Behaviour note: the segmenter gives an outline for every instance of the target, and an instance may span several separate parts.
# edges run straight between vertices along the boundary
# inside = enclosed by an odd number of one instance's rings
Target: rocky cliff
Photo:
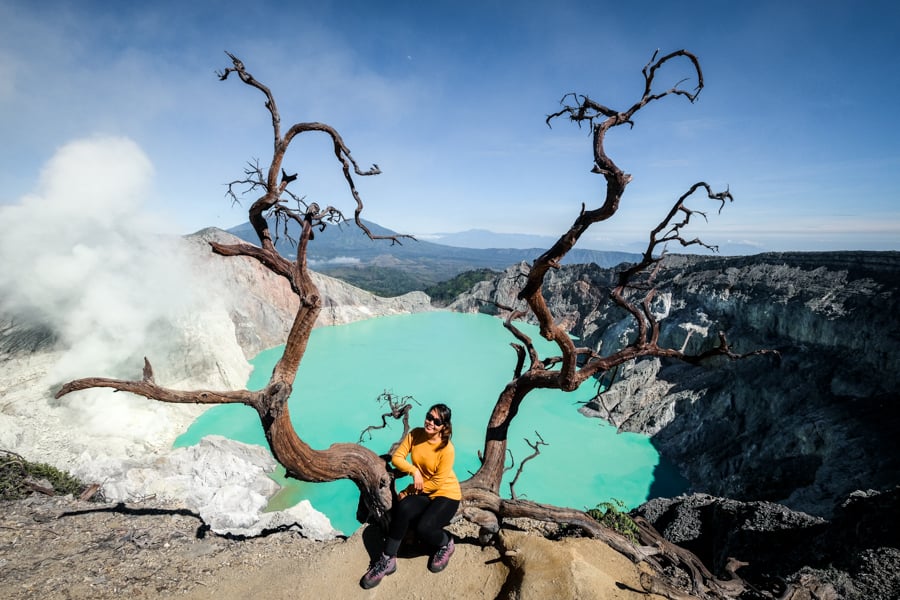
[[[757,357],[735,362],[719,360],[699,367],[647,358],[620,369],[611,388],[582,412],[607,419],[622,430],[648,433],[661,453],[678,465],[696,491],[748,501],[772,501],[819,516],[830,516],[840,502],[857,489],[889,489],[900,480],[900,404],[898,400],[900,252],[778,253],[736,258],[667,256],[657,282],[659,293],[652,309],[662,318],[661,344],[698,352],[717,344],[717,331],[723,330],[738,353],[760,348],[778,349],[782,358]],[[620,347],[634,329],[631,319],[607,299],[616,272],[593,265],[577,265],[552,272],[545,287],[548,303],[572,333],[606,354]],[[513,305],[522,264],[462,295],[450,308],[463,311],[492,311],[483,298]]]
[[[275,275],[254,260],[246,257],[225,258],[212,255],[208,242],[231,244],[242,242],[239,238],[217,228],[207,228],[184,238],[198,273],[204,273],[205,286],[227,299],[228,311],[235,328],[236,339],[248,358],[254,356],[264,349],[284,343],[298,306],[298,299],[284,279]],[[342,281],[314,272],[313,277],[322,299],[322,310],[315,326],[337,325],[374,317],[426,311],[432,309],[429,297],[422,292],[412,292],[392,298],[384,298],[352,286]]]

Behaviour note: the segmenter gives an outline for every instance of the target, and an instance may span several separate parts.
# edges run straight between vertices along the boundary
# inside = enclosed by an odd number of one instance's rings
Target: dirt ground
[[[28,499],[0,504],[0,597],[11,599],[67,599],[172,598],[232,600],[266,597],[273,599],[321,598],[344,599],[362,598],[481,599],[522,598],[523,574],[512,577],[496,546],[480,547],[461,525],[454,530],[460,543],[446,571],[434,575],[426,569],[428,556],[414,548],[401,551],[397,572],[370,591],[361,589],[359,580],[382,543],[374,528],[364,528],[346,540],[318,542],[303,538],[295,531],[282,531],[258,538],[235,540],[208,533],[196,515],[184,510],[143,506],[88,503],[66,498],[35,495]],[[549,555],[546,548],[560,545],[523,531],[515,543],[523,549],[520,558],[538,556],[540,567],[552,569],[554,559],[562,566],[585,560],[603,562],[603,580],[591,580],[591,589],[565,588],[565,582],[543,573],[528,587],[548,585],[556,598],[647,598],[627,589],[638,584],[631,563],[621,557],[596,555],[597,547],[575,544],[598,544],[591,540],[573,540],[569,554]]]

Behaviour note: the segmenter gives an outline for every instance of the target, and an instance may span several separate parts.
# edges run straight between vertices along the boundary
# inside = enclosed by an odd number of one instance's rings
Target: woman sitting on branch
[[[428,569],[435,573],[443,571],[455,549],[452,536],[444,530],[458,509],[462,496],[458,479],[453,469],[455,450],[450,440],[452,434],[451,409],[443,404],[436,404],[429,409],[423,427],[414,428],[405,436],[392,456],[392,463],[400,471],[413,477],[413,482],[400,493],[392,511],[389,529],[383,552],[363,577],[361,583],[362,587],[368,589],[378,585],[385,576],[393,573],[397,570],[396,557],[403,538],[412,522],[417,519],[416,530],[419,539],[436,549],[428,564]]]

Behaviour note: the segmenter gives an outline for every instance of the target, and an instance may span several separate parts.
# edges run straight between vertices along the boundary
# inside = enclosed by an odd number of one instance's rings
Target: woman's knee
[[[447,524],[437,522],[424,516],[416,523],[416,531],[417,537],[428,545],[439,546],[443,544],[445,535],[443,527]]]
[[[441,502],[440,499],[436,499],[429,508],[420,518],[416,526],[417,532],[426,537],[432,537],[438,532],[442,532],[443,528],[449,524],[456,511],[458,503],[453,501],[447,502]]]
[[[427,497],[421,496],[410,496],[398,502],[394,507],[392,517],[407,521],[414,519],[423,513],[429,507],[429,503]]]

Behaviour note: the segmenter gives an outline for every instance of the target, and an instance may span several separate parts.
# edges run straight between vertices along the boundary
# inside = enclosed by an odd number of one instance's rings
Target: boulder
[[[819,598],[863,599],[900,597],[900,579],[896,575],[900,562],[900,522],[896,517],[900,508],[900,486],[884,492],[869,490],[854,492],[841,502],[832,519],[828,520],[803,513],[770,502],[744,502],[701,494],[651,500],[631,512],[646,519],[668,540],[693,552],[720,577],[728,578],[727,565],[735,560],[745,563],[736,573],[755,588],[768,591],[775,597],[782,597],[788,585],[817,592]]]

